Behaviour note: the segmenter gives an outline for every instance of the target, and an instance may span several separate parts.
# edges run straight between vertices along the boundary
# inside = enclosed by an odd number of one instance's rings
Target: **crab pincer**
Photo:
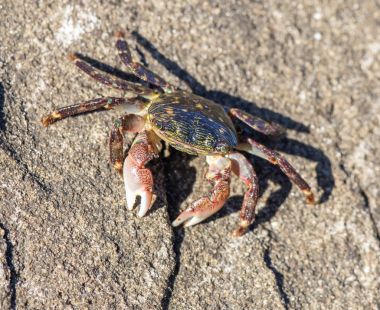
[[[139,217],[143,217],[151,206],[153,195],[153,177],[151,171],[145,167],[145,164],[155,157],[157,156],[153,147],[149,144],[146,132],[141,132],[136,138],[124,162],[123,169],[123,175],[126,194],[127,206],[128,210],[133,210],[137,195],[141,197],[141,203],[138,215]]]
[[[206,158],[209,165],[209,169],[205,177],[208,180],[214,182],[214,186],[209,197],[202,197],[197,200],[188,208],[180,214],[172,224],[174,226],[178,226],[183,223],[185,228],[199,223],[213,214],[220,210],[229,196],[229,187],[231,171],[231,167],[230,160],[221,156],[207,156]]]

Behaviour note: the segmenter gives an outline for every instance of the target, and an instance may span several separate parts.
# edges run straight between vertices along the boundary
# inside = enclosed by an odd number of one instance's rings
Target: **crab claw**
[[[149,209],[151,205],[153,196],[152,192],[153,184],[153,178],[151,173],[149,169],[144,168],[140,168],[130,156],[126,157],[123,167],[123,175],[125,187],[126,194],[127,206],[128,210],[132,210],[134,206],[137,196],[141,196],[141,203],[139,211],[137,215],[142,218],[146,214]]]
[[[133,210],[134,204],[135,206],[136,197],[139,196],[141,197],[140,209],[137,215],[141,217],[145,216],[151,205],[152,204],[153,196],[152,192],[148,191],[138,191],[134,192],[125,186],[126,188],[126,192],[127,208],[129,211]]]
[[[181,213],[172,223],[174,227],[178,226],[184,223],[184,227],[192,226],[201,222],[210,216],[218,211],[223,205],[224,201],[220,202],[213,203],[208,197],[202,197],[193,203],[193,205]]]
[[[141,198],[141,202],[140,209],[137,215],[140,217],[142,217],[146,214],[148,210],[151,206],[152,200],[152,192],[148,191],[144,191],[140,194]]]
[[[129,190],[127,183],[125,182],[126,199],[127,201],[127,209],[130,211],[132,211],[135,203],[137,194],[133,191]]]

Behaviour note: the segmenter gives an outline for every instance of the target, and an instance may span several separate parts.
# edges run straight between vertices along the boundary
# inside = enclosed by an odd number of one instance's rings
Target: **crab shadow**
[[[275,122],[287,129],[306,134],[310,132],[308,126],[281,114],[259,106],[242,98],[217,90],[208,90],[189,73],[178,65],[161,54],[153,44],[137,32],[131,32],[138,44],[170,72],[188,85],[193,93],[218,103],[227,109],[233,107],[242,109],[261,118]],[[302,157],[316,163],[317,184],[322,193],[319,199],[319,203],[326,202],[332,193],[335,183],[330,160],[321,150],[296,140],[285,137],[277,140],[271,140],[249,129],[244,129],[243,133],[251,136],[256,140],[265,144],[269,147],[283,153]],[[190,162],[195,157],[171,149],[171,156],[162,160],[164,166],[166,189],[171,189],[167,191],[169,220],[174,220],[180,212],[179,208],[192,191],[196,176],[195,168],[190,166]],[[273,166],[266,161],[253,156],[247,155],[248,159],[253,163],[260,181],[260,195],[267,190],[269,181],[279,185],[279,189],[271,193],[264,206],[258,212],[254,222],[250,227],[251,232],[260,225],[271,220],[284,202],[292,189],[292,185],[288,178],[278,168]],[[185,229],[174,229],[173,249],[176,262],[173,273],[169,277],[164,295],[161,303],[163,309],[168,309],[177,275],[179,271],[181,254],[181,245],[185,235]],[[77,54],[78,57],[86,61],[98,69],[126,80],[146,84],[141,80],[132,75],[110,66],[84,55]],[[242,195],[229,198],[224,208],[204,222],[209,222],[228,215],[239,210],[243,199]],[[147,66],[144,53],[137,47],[142,63]],[[154,206],[152,212],[156,211]]]
[[[0,84],[0,132],[4,131],[6,127],[5,126],[5,122],[4,105],[5,99],[4,92],[4,88],[1,82]]]

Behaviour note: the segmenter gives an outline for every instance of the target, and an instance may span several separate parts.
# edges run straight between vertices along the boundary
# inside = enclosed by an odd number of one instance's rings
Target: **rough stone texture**
[[[0,45],[0,308],[37,309],[159,309],[376,309],[380,307],[380,241],[379,172],[380,43],[379,39],[380,5],[374,1],[333,1],[326,3],[310,1],[188,1],[175,4],[165,1],[110,1],[101,5],[87,0],[73,6],[72,1],[33,2],[16,0],[1,2]],[[178,213],[209,188],[201,179],[206,169],[204,160],[173,151],[170,157],[154,163],[158,200],[149,216],[141,219],[126,210],[122,183],[108,163],[108,129],[117,112],[91,114],[66,120],[45,129],[39,123],[40,117],[56,108],[98,96],[118,93],[105,88],[78,72],[65,56],[76,50],[100,62],[100,67],[120,76],[112,67],[122,68],[114,51],[114,30],[128,30],[138,32],[130,40],[136,56],[169,81],[225,105],[241,107],[264,118],[276,121],[288,128],[288,137],[279,141],[263,141],[285,154],[316,191],[320,204],[313,207],[306,207],[302,195],[278,169],[261,160],[251,157],[260,178],[261,198],[257,210],[258,216],[249,233],[236,240],[228,234],[236,227],[244,186],[235,177],[232,182],[233,196],[222,211],[203,224],[189,229],[172,229],[169,223]]]

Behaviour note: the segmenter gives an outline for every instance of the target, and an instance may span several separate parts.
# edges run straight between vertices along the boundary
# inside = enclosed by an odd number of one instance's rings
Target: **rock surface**
[[[378,182],[379,178],[380,48],[379,34],[380,10],[375,1],[334,1],[328,5],[311,1],[199,1],[193,0],[175,4],[165,1],[110,1],[101,5],[86,0],[75,6],[72,1],[33,2],[15,0],[0,4],[0,184],[0,309],[27,309],[378,309],[380,305],[380,215]],[[320,201],[315,207],[306,206],[302,195],[278,169],[261,160],[251,157],[260,179],[261,198],[257,208],[257,218],[249,233],[235,240],[229,234],[235,227],[245,187],[235,177],[231,185],[233,194],[224,209],[205,223],[188,229],[172,229],[170,222],[183,209],[209,189],[202,179],[206,167],[203,159],[172,151],[170,157],[157,160],[153,165],[158,199],[149,216],[139,219],[125,208],[123,185],[108,163],[108,130],[117,112],[90,114],[65,120],[45,129],[39,124],[40,117],[56,108],[99,96],[118,93],[94,82],[79,72],[67,59],[67,53],[77,51],[95,60],[102,69],[120,76],[123,70],[115,50],[113,33],[118,30],[134,31],[129,40],[135,56],[170,82],[227,106],[235,106],[281,124],[288,129],[287,138],[277,141],[264,140],[268,145],[284,153],[315,190]]]

